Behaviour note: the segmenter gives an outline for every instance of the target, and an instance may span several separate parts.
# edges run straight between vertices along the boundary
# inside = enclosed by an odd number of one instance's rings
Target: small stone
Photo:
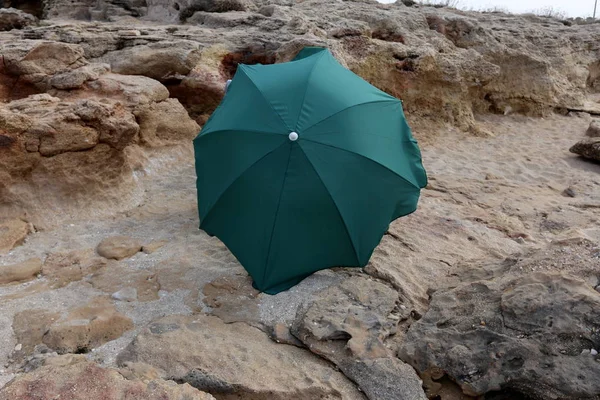
[[[563,195],[568,196],[566,197],[571,197],[573,198],[577,196],[576,192],[571,188],[569,187],[563,191]]]
[[[591,355],[594,356],[598,355],[598,351],[594,349],[591,349],[590,352]]]
[[[134,255],[142,249],[142,245],[135,239],[125,236],[115,236],[104,239],[98,246],[97,249],[98,254],[104,258],[120,260]]]
[[[111,297],[112,298],[116,300],[129,302],[136,301],[137,299],[137,290],[134,288],[128,287],[123,289],[122,289],[112,294]]]
[[[21,345],[20,343],[15,346],[15,351],[21,351],[22,347],[22,343]]]
[[[0,266],[0,284],[5,284],[15,282],[22,282],[32,280],[41,272],[42,266],[42,261],[38,258],[32,258],[23,262],[4,266]]]
[[[525,239],[522,237],[518,237],[514,240],[518,243],[521,244],[525,244]]]

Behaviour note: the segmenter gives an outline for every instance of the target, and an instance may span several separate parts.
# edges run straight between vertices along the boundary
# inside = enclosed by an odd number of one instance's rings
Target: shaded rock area
[[[600,364],[591,352],[600,347],[600,294],[580,280],[560,274],[535,273],[514,279],[499,281],[479,281],[459,286],[454,290],[437,292],[433,295],[430,309],[421,320],[411,325],[400,353],[402,358],[423,373],[435,372],[440,378],[445,374],[460,385],[464,393],[474,396],[506,389],[513,389],[537,399],[569,399],[592,398],[600,394],[600,381],[596,378],[600,372]]]
[[[109,400],[161,400],[165,399],[182,400],[215,400],[212,396],[197,390],[186,384],[180,385],[172,381],[156,380],[147,381],[126,379],[118,370],[101,368],[94,363],[81,360],[72,364],[65,360],[65,364],[54,361],[54,365],[45,366],[29,374],[18,378],[10,383],[0,394],[0,399],[4,400],[27,399],[47,399],[66,398],[74,400],[104,399]]]
[[[21,29],[25,27],[36,23],[37,19],[33,16],[20,10],[12,8],[0,8],[0,31],[9,31],[13,29]]]
[[[328,364],[309,352],[296,347],[273,343],[266,334],[243,323],[226,324],[217,317],[197,315],[188,317],[180,316],[170,316],[153,322],[140,333],[118,358],[119,365],[130,363],[146,363],[161,371],[162,376],[189,384],[199,389],[214,393],[218,398],[281,399],[312,399],[317,398],[340,399],[364,399],[363,395],[340,373],[332,370]]]
[[[600,137],[594,137],[582,140],[574,145],[569,149],[570,152],[577,154],[585,158],[595,161],[600,161]]]

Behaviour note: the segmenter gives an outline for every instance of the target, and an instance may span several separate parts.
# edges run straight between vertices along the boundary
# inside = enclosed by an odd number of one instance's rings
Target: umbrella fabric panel
[[[282,189],[285,178],[290,151],[289,144],[286,143],[267,155],[245,171],[234,181],[222,195],[217,203],[201,224],[201,228],[222,240],[248,272],[256,280],[263,276],[268,256],[268,252]]]
[[[247,76],[259,90],[263,98],[267,99],[273,113],[273,117],[279,118],[285,122],[285,128],[277,132],[286,136],[291,132],[297,130],[297,122],[307,94],[308,82],[319,60],[311,58],[301,60],[288,63],[265,65],[240,65],[237,74]],[[320,58],[326,53],[315,56]]]
[[[244,266],[252,277],[257,288],[268,293],[286,289],[315,271],[337,265],[358,266],[357,257],[345,225],[330,195],[298,145],[288,142],[250,168],[235,181],[223,195],[202,224],[203,229],[221,239]]]
[[[306,91],[304,103],[295,129],[301,136],[314,125],[343,111],[361,104],[375,102],[381,102],[400,103],[397,99],[375,87],[338,63],[329,51],[323,51],[311,57],[302,60],[314,60],[314,69],[306,83]]]
[[[411,183],[416,188],[421,188],[427,185],[426,173],[421,163],[421,155],[418,147],[405,120],[400,101],[394,102],[382,102],[363,104],[347,109],[335,115],[316,124],[300,136],[302,140],[315,142],[331,146],[361,155],[383,165]]]
[[[415,211],[419,197],[419,190],[387,168],[363,156],[329,146],[308,141],[304,141],[299,144],[327,189],[343,219],[349,233],[358,257],[360,266],[365,266],[374,250],[387,230],[391,221],[399,211],[405,216]]]
[[[199,214],[201,223],[219,199],[219,198],[235,180],[254,164],[289,140],[283,136],[242,131],[222,131],[204,135],[195,140],[195,163],[197,178],[197,190]]]
[[[257,278],[257,286],[267,289],[293,278],[302,278],[316,271],[334,266],[358,266],[359,262],[347,228],[330,194],[301,148],[295,141],[291,146],[290,159],[273,232],[272,242],[270,246],[269,256],[263,278]]]
[[[236,74],[225,96],[220,104],[204,126],[197,139],[214,132],[236,130],[253,131],[265,133],[289,133],[286,123],[279,116],[253,81],[243,72],[245,68],[241,67]]]

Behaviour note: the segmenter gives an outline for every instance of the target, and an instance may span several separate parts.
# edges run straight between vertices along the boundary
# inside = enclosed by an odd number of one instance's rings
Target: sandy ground
[[[464,267],[545,246],[550,241],[575,231],[600,241],[599,219],[600,189],[600,165],[585,161],[568,152],[569,147],[581,138],[589,123],[589,117],[553,117],[546,119],[491,116],[478,121],[496,137],[479,138],[451,129],[437,132],[434,143],[423,148],[423,159],[430,178],[430,187],[424,191],[419,211],[394,223],[390,230],[408,250],[398,250],[387,235],[373,257],[374,268],[406,281],[408,293],[422,294],[429,287],[444,287],[459,278]],[[15,367],[9,361],[17,342],[12,330],[12,319],[17,312],[30,309],[46,309],[63,314],[97,296],[106,296],[129,283],[135,272],[148,271],[155,274],[160,287],[152,300],[128,302],[115,301],[118,310],[133,319],[135,328],[116,340],[94,349],[87,356],[105,365],[113,365],[116,356],[131,340],[143,325],[160,316],[211,310],[203,302],[202,288],[208,283],[222,277],[242,277],[246,273],[222,244],[197,229],[198,221],[196,206],[195,177],[192,160],[188,158],[177,167],[140,177],[146,190],[144,203],[137,208],[109,219],[68,221],[54,229],[29,235],[26,243],[0,259],[0,265],[8,265],[34,256],[43,259],[54,253],[94,249],[101,240],[112,235],[124,235],[139,239],[144,244],[166,239],[167,244],[151,254],[139,253],[129,259],[108,264],[114,271],[112,280],[101,290],[85,279],[73,282],[62,288],[50,289],[45,276],[28,283],[0,287],[0,387],[11,379]],[[343,271],[328,270],[316,274],[289,291],[275,296],[259,295],[257,299],[257,319],[270,326],[277,322],[291,322],[297,307],[315,291],[343,279]],[[562,191],[571,187],[576,197],[565,196]]]

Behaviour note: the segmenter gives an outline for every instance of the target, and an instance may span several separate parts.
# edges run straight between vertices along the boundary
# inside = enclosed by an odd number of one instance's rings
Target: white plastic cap
[[[298,134],[295,132],[291,132],[288,137],[289,137],[290,142],[291,141],[296,141],[298,138]]]

